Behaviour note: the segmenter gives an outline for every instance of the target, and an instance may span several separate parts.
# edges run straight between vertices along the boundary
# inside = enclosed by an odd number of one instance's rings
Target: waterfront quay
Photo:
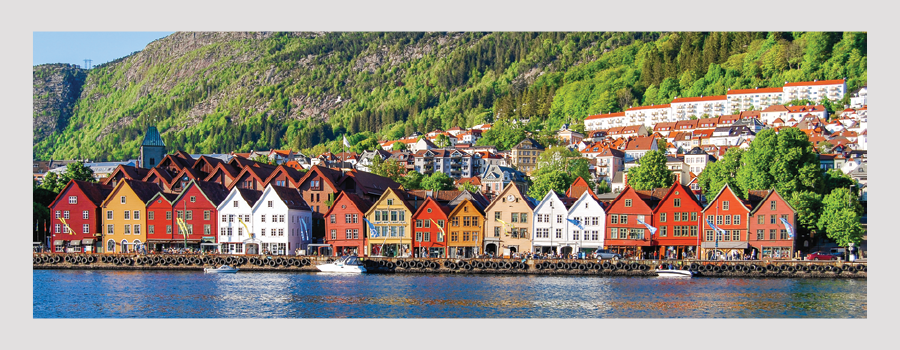
[[[601,260],[581,259],[508,259],[392,258],[370,257],[361,259],[369,273],[425,273],[578,275],[636,276],[656,276],[655,269],[662,267],[695,271],[697,276],[710,277],[776,277],[799,278],[867,278],[867,262],[776,260],[705,260],[605,259]],[[208,267],[217,267],[225,264],[237,267],[243,271],[277,271],[318,272],[316,265],[333,262],[335,257],[318,256],[225,255],[167,254],[138,255],[134,254],[77,254],[35,253],[33,257],[33,269],[159,270],[193,270],[200,271]]]

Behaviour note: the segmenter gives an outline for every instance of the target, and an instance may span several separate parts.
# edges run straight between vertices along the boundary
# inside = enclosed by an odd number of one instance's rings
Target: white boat
[[[352,273],[362,273],[367,271],[357,256],[345,256],[332,263],[317,265],[316,267],[322,272]]]
[[[690,278],[694,274],[691,270],[662,269],[656,269],[655,271],[659,277],[686,277]]]
[[[228,265],[223,265],[219,267],[214,269],[212,268],[204,268],[204,272],[207,273],[235,273],[239,271],[239,269],[232,267]]]

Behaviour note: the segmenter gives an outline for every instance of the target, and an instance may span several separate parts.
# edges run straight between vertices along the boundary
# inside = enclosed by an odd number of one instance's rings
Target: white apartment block
[[[625,112],[619,112],[615,113],[603,114],[586,117],[584,121],[585,125],[585,131],[588,131],[604,129],[609,129],[615,127],[627,126]]]
[[[656,105],[636,107],[629,108],[624,112],[628,125],[642,124],[649,128],[657,123],[664,122],[671,122],[675,121],[672,113],[671,104],[665,104],[663,105]]]
[[[763,110],[773,105],[779,105],[785,102],[783,99],[783,87],[765,88],[730,90],[726,93],[728,105],[728,110],[735,115],[741,111],[758,110]]]
[[[728,101],[725,95],[718,96],[708,96],[680,98],[676,98],[670,103],[673,110],[674,117],[679,120],[687,119],[691,116],[696,116],[698,119],[704,116],[709,117],[721,116],[728,113],[727,105]]]
[[[846,93],[846,82],[842,79],[837,80],[825,80],[821,81],[815,80],[811,82],[803,82],[785,83],[783,100],[786,102],[805,99],[812,101],[820,104],[823,98],[827,98],[832,101],[841,100]]]

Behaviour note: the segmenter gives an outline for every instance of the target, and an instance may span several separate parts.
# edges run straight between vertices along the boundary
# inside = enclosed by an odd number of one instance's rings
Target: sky
[[[170,35],[174,32],[33,32],[33,65],[53,63],[62,63],[75,64],[85,69],[85,59],[91,59],[90,65],[94,66],[124,57],[136,51],[143,50],[151,41]]]

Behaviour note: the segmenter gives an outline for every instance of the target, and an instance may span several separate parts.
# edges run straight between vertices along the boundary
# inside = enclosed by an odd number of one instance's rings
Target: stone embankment
[[[367,270],[373,273],[426,273],[577,275],[632,276],[656,276],[655,269],[660,267],[694,271],[698,277],[778,277],[801,278],[867,278],[867,263],[861,262],[773,260],[745,261],[657,260],[600,260],[546,259],[529,260],[517,259],[387,258],[362,258]],[[334,257],[313,256],[221,255],[187,255],[81,254],[35,253],[33,257],[33,269],[150,270],[196,270],[228,264],[244,271],[317,271],[316,265],[334,261]]]

